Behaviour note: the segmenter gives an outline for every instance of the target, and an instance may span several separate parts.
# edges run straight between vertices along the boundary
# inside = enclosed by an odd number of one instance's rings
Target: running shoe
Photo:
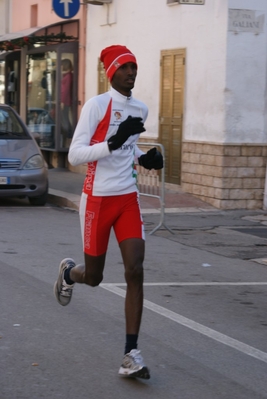
[[[134,349],[129,352],[129,353],[125,355],[123,359],[122,364],[119,370],[119,375],[129,377],[136,377],[144,379],[148,379],[150,378],[150,374],[149,370],[145,365],[142,357],[140,353],[140,350]]]
[[[64,306],[68,305],[71,299],[73,290],[74,284],[70,285],[67,284],[64,278],[64,273],[67,268],[71,268],[75,266],[75,264],[74,260],[70,258],[65,258],[67,259],[62,260],[59,267],[59,273],[58,278],[54,285],[54,293],[57,300],[62,306]]]

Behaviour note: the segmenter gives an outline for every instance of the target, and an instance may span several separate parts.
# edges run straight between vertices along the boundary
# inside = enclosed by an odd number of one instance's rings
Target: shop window
[[[5,61],[0,61],[0,103],[3,104],[5,103]]]
[[[74,62],[72,53],[61,53],[61,70],[60,93],[61,121],[60,132],[60,146],[64,148],[68,148],[70,144],[74,132],[73,113],[73,66]]]
[[[28,64],[28,82],[27,105],[27,124],[31,132],[38,133],[40,136],[39,140],[41,148],[55,148],[55,135],[56,113],[56,73],[57,53],[54,51],[48,51],[48,52],[29,55]]]
[[[77,52],[77,43],[70,43],[57,46],[51,46],[44,48],[45,51],[41,52],[41,47],[28,54],[28,64],[27,107],[27,124],[30,131],[39,134],[39,144],[41,149],[51,151],[68,151],[75,128],[77,120],[77,77],[78,73]]]

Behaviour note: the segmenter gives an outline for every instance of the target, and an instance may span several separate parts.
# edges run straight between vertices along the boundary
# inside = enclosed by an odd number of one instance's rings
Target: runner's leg
[[[145,246],[144,240],[135,238],[125,240],[120,243],[120,247],[125,269],[125,278],[127,285],[125,304],[126,330],[126,334],[138,334],[139,332],[141,322],[143,306],[143,265]]]
[[[79,283],[83,283],[92,286],[98,286],[101,282],[103,278],[103,273],[105,262],[106,254],[98,256],[92,256],[84,253],[85,264],[78,265],[72,268],[70,272],[70,277],[73,281]]]

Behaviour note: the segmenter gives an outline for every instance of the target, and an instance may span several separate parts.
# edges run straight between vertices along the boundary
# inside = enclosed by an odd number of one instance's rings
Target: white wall
[[[87,72],[86,99],[97,94],[97,60],[102,48],[114,44],[125,44],[136,54],[139,68],[134,94],[149,106],[149,117],[146,124],[147,136],[158,137],[159,90],[160,78],[160,50],[186,48],[186,64],[185,97],[183,139],[214,142],[266,141],[265,132],[265,99],[264,94],[266,81],[266,33],[258,36],[245,34],[235,35],[227,31],[228,19],[228,7],[233,8],[240,7],[266,10],[267,0],[206,0],[203,6],[182,5],[166,6],[166,0],[114,0],[112,5],[96,6],[88,5],[87,53]],[[245,108],[247,115],[238,118]]]
[[[267,31],[266,27],[267,19],[267,4],[266,0],[229,0],[229,9],[255,10],[255,16],[264,15],[265,20],[263,33],[245,32],[239,32],[228,31],[227,75],[225,96],[226,106],[226,123],[225,142],[266,143],[267,139],[266,124],[266,62],[267,40]]]

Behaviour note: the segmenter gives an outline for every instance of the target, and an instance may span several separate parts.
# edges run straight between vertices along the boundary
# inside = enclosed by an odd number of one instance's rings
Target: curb
[[[78,211],[79,209],[80,200],[80,196],[64,192],[59,190],[49,189],[48,197],[48,201],[49,201],[56,205],[64,207],[67,207]]]

